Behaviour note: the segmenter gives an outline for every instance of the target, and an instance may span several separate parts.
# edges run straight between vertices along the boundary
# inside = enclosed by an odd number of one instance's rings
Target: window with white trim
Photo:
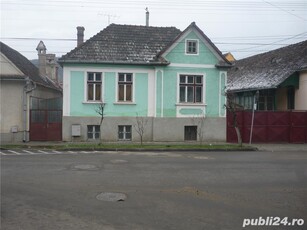
[[[100,126],[98,125],[88,125],[87,128],[87,138],[90,140],[96,140],[100,139]]]
[[[202,103],[203,93],[203,76],[201,75],[180,75],[179,92],[179,102],[182,103]]]
[[[198,54],[198,40],[186,40],[186,54]]]
[[[119,73],[118,76],[118,102],[132,102],[133,96],[133,77],[132,73]]]
[[[131,141],[132,137],[132,126],[130,125],[119,125],[118,128],[118,139],[121,140],[127,141]]]
[[[87,101],[101,101],[102,99],[102,73],[96,72],[88,72],[87,75]]]

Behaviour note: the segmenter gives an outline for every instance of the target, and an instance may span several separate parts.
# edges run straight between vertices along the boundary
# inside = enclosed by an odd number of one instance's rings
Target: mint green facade
[[[145,65],[80,64],[64,64],[64,103],[63,136],[64,140],[71,140],[70,128],[72,124],[80,123],[85,134],[87,125],[99,124],[99,115],[96,110],[100,104],[86,101],[87,72],[102,72],[102,101],[105,105],[104,115],[108,122],[105,126],[106,133],[102,134],[102,139],[110,141],[116,141],[116,135],[117,125],[129,124],[135,126],[135,117],[142,117],[148,119],[151,131],[147,131],[148,141],[184,141],[184,127],[195,124],[193,119],[204,117],[208,119],[204,137],[210,140],[217,140],[224,141],[226,136],[225,114],[225,100],[224,91],[227,80],[227,70],[216,67],[221,59],[199,32],[191,30],[174,43],[163,55],[170,64],[157,66]],[[183,103],[179,101],[179,93],[180,75],[194,75],[201,75],[203,80],[202,93],[202,101],[198,103]],[[126,103],[117,101],[118,87],[118,73],[133,73],[133,102]],[[197,54],[186,54],[186,40],[193,40],[198,41]],[[82,140],[86,140],[86,133]],[[137,140],[135,134],[132,139]]]
[[[147,116],[148,110],[147,104],[148,104],[148,73],[134,73],[134,93],[135,100],[133,103],[121,104],[116,102],[116,72],[104,72],[105,67],[109,70],[110,67],[101,65],[101,68],[97,69],[97,72],[103,72],[103,101],[105,104],[105,116],[131,116],[135,117],[136,115],[141,116]],[[99,104],[100,103],[90,103],[86,102],[86,94],[85,96],[87,71],[86,70],[82,71],[70,71],[70,103],[70,116],[97,116],[96,110]],[[93,68],[90,65],[84,68]]]

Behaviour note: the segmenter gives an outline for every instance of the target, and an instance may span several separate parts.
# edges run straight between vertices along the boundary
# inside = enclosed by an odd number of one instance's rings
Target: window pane
[[[95,139],[99,139],[100,133],[98,132],[96,133],[95,134]]]
[[[90,125],[88,127],[88,132],[93,132],[93,127],[94,126]]]
[[[118,136],[119,140],[122,140],[124,138],[124,134],[121,132],[119,132]]]
[[[196,76],[196,82],[197,84],[201,84],[202,82],[202,77],[200,76]]]
[[[124,82],[125,81],[124,78],[124,74],[120,73],[119,76],[119,80],[120,82]]]
[[[196,53],[197,51],[197,44],[198,43],[194,42],[192,44],[192,53]]]
[[[126,126],[126,131],[127,133],[131,133],[131,126]]]
[[[126,140],[131,140],[131,133],[129,132],[130,133],[126,133]]]
[[[96,81],[101,81],[101,73],[96,73]]]
[[[180,102],[185,102],[185,91],[186,87],[182,86],[180,88]]]
[[[132,74],[127,74],[126,77],[126,82],[132,82]]]
[[[197,53],[197,41],[187,41],[187,53]]]
[[[194,77],[192,76],[188,76],[188,83],[194,83]]]
[[[118,100],[120,101],[124,101],[124,85],[122,84],[118,86]]]
[[[88,81],[93,81],[94,79],[94,73],[88,73]]]
[[[95,84],[96,90],[95,91],[96,95],[95,96],[95,100],[101,100],[101,84]]]
[[[196,95],[195,102],[202,102],[202,87],[196,87]]]
[[[124,130],[124,126],[118,126],[118,128],[119,132],[123,132]]]
[[[88,84],[88,100],[93,100],[93,84]]]
[[[187,95],[188,94],[187,102],[194,102],[194,92],[193,87],[187,87],[188,89]]]
[[[100,126],[99,125],[95,125],[94,128],[95,132],[100,132]]]
[[[126,85],[126,101],[132,101],[132,85]]]
[[[181,75],[180,78],[180,83],[185,83],[186,76]]]
[[[93,139],[93,133],[88,133],[88,139]]]

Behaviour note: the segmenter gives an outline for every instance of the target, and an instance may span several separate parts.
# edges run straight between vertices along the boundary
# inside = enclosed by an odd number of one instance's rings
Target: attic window
[[[198,54],[198,40],[192,40],[188,39],[190,40],[186,40],[186,54]]]

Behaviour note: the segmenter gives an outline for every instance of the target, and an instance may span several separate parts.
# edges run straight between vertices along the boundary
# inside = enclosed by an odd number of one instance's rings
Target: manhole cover
[[[73,169],[80,170],[96,170],[99,168],[95,165],[89,164],[77,164],[79,165],[75,165],[74,164]]]
[[[109,201],[114,202],[121,201],[125,201],[127,197],[126,194],[122,193],[112,192],[103,192],[99,194],[96,197],[96,199],[103,201]]]

